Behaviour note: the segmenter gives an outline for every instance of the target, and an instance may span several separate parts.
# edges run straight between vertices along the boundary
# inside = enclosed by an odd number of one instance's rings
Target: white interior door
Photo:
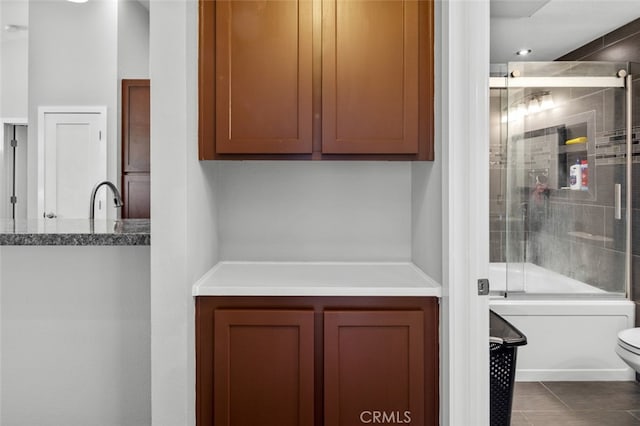
[[[95,184],[107,179],[107,157],[105,125],[106,121],[105,112],[43,112],[41,124],[44,130],[43,141],[43,180],[43,206],[41,215],[48,218],[88,218],[91,191]],[[96,198],[95,219],[106,218],[106,190],[102,187]]]

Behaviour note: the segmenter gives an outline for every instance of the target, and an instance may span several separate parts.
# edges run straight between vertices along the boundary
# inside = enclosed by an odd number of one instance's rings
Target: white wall
[[[151,424],[150,390],[151,386],[150,359],[149,246],[113,247],[106,246],[96,247],[71,246],[55,247],[4,246],[0,248],[0,333],[2,385],[0,423],[9,426],[114,426],[137,426]]]
[[[118,75],[119,79],[144,79],[149,77],[149,11],[138,0],[121,0],[117,3],[118,7],[117,23],[118,33],[118,43],[117,47],[118,61]]]
[[[119,88],[117,80],[117,1],[101,0],[78,4],[62,0],[31,1],[29,9],[29,147],[29,217],[39,217],[36,206],[37,196],[37,124],[37,110],[39,106],[106,106],[108,143],[107,177],[114,182],[118,181],[117,170],[117,95]]]
[[[407,261],[411,259],[411,164],[404,162],[224,162],[219,165],[217,201],[219,212],[219,230],[220,257],[224,260],[359,261]]]
[[[27,104],[28,36],[28,31],[8,32],[4,29],[6,25],[15,25],[28,26],[28,20],[29,0],[24,0],[0,1],[0,117],[24,118],[28,115]]]
[[[442,147],[441,138],[437,135],[435,145],[435,162],[417,162],[412,164],[411,176],[412,180],[411,209],[411,260],[428,275],[438,282],[442,283],[443,241],[442,211],[440,207],[442,203],[442,158],[441,151]]]

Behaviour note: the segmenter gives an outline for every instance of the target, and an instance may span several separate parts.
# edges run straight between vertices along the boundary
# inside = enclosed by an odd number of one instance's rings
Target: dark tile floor
[[[515,386],[511,426],[535,426],[539,425],[550,426],[615,426],[640,425],[640,384],[636,382],[517,382]]]

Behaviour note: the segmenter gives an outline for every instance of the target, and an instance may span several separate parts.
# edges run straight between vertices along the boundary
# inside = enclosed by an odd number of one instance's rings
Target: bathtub
[[[592,295],[601,298],[624,298],[623,294],[610,293],[598,288],[530,263],[512,264],[507,271],[506,263],[490,263],[490,283],[492,292],[505,292],[508,276],[509,280],[509,297],[536,297],[540,295],[549,295],[555,298],[561,295],[571,297]]]
[[[615,353],[618,331],[634,326],[635,304],[616,295],[531,264],[525,264],[518,273],[524,273],[524,278],[515,276],[514,280],[525,285],[507,298],[493,295],[490,299],[490,308],[506,319],[527,336],[528,344],[518,349],[516,381],[566,381],[633,380],[636,374]],[[504,264],[491,264],[490,284],[493,291],[504,291],[506,284],[506,269]],[[511,280],[509,284],[510,291],[514,286]]]

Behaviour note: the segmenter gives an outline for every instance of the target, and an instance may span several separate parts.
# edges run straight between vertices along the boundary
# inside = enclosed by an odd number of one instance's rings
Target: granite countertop
[[[146,219],[102,220],[76,219],[33,219],[17,220],[5,219],[0,221],[0,245],[31,245],[42,246],[46,245],[67,246],[71,245],[82,246],[110,245],[115,246],[150,245],[150,220]]]
[[[412,296],[441,297],[441,285],[427,275],[412,262],[239,262],[224,261],[217,264],[195,283],[192,289],[192,296]]]

